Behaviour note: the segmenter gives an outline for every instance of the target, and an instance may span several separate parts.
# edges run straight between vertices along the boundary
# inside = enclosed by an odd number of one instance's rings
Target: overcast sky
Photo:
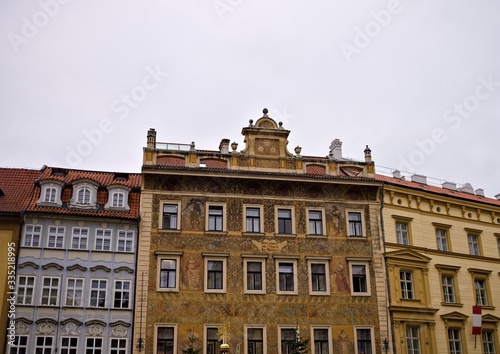
[[[500,2],[492,0],[371,0],[367,1],[229,0],[136,1],[24,0],[0,2],[0,115],[1,122],[0,166],[38,168],[44,165],[108,171],[140,172],[148,128],[156,128],[158,142],[194,143],[198,149],[217,150],[222,137],[243,145],[241,129],[262,116],[262,109],[267,106],[270,115],[290,130],[289,151],[300,144],[304,156],[327,156],[331,140],[338,138],[343,142],[344,156],[363,161],[365,145],[369,145],[376,165],[402,170],[484,189],[487,196],[492,197],[500,192],[500,145]]]

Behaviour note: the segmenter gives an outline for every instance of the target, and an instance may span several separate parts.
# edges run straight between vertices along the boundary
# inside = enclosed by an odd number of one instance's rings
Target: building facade
[[[136,253],[139,218],[140,174],[135,174],[73,170],[45,167],[36,181],[34,194],[24,216],[17,266],[16,311],[16,330],[15,345],[10,349],[10,353],[102,353],[125,354],[131,352],[131,343],[136,270]]]
[[[383,212],[386,246],[385,256],[388,270],[390,307],[394,333],[392,344],[398,353],[494,354],[500,352],[498,326],[500,319],[500,200],[485,197],[481,189],[475,191],[467,184],[459,189],[455,184],[446,182],[440,187],[428,185],[426,176],[414,175],[406,181],[397,171],[395,177],[378,176],[384,183],[384,201]],[[480,306],[481,315],[474,315],[473,306]],[[477,333],[473,335],[473,327],[481,326]],[[474,318],[483,320],[474,323]]]
[[[241,150],[227,139],[223,139],[217,151],[197,150],[194,143],[185,145],[157,142],[154,128],[148,132],[147,146],[144,150],[140,237],[138,256],[134,335],[134,353],[190,353],[219,354],[221,342],[231,353],[268,354],[289,352],[291,340],[300,336],[300,341],[309,340],[309,349],[314,353],[381,353],[384,339],[389,338],[383,247],[380,230],[381,182],[375,179],[375,166],[367,147],[363,163],[342,158],[340,141],[334,140],[328,157],[303,157],[298,146],[293,155],[287,149],[289,131],[269,117],[266,109],[263,116],[242,129],[246,146]]]

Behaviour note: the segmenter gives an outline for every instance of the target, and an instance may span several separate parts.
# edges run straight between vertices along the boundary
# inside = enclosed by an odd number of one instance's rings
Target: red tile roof
[[[459,191],[450,190],[448,189],[435,186],[418,183],[410,181],[377,174],[376,176],[377,180],[390,184],[414,189],[432,193],[451,197],[463,199],[475,202],[490,204],[496,206],[500,206],[500,200],[480,196]]]
[[[14,168],[0,168],[0,189],[2,192],[0,198],[0,213],[19,213],[25,210],[32,198],[35,187],[35,182],[40,175],[41,171],[37,170]]]

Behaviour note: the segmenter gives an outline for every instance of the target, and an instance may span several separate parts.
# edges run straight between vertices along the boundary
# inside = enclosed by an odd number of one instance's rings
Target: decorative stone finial
[[[249,122],[249,127],[253,127],[253,119],[250,119]]]
[[[264,117],[268,117],[268,110],[269,109],[265,108],[263,110]]]
[[[368,146],[367,144],[366,147],[364,151],[365,157],[365,162],[371,162],[372,160],[371,151]]]
[[[279,124],[279,129],[283,129],[283,122],[280,121],[278,124]]]
[[[300,146],[296,146],[294,150],[297,156],[300,156],[301,150],[302,148]]]

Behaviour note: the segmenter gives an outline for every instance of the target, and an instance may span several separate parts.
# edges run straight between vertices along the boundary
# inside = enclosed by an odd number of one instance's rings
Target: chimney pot
[[[411,177],[411,181],[414,182],[422,184],[427,184],[427,177],[423,175],[413,174]]]

